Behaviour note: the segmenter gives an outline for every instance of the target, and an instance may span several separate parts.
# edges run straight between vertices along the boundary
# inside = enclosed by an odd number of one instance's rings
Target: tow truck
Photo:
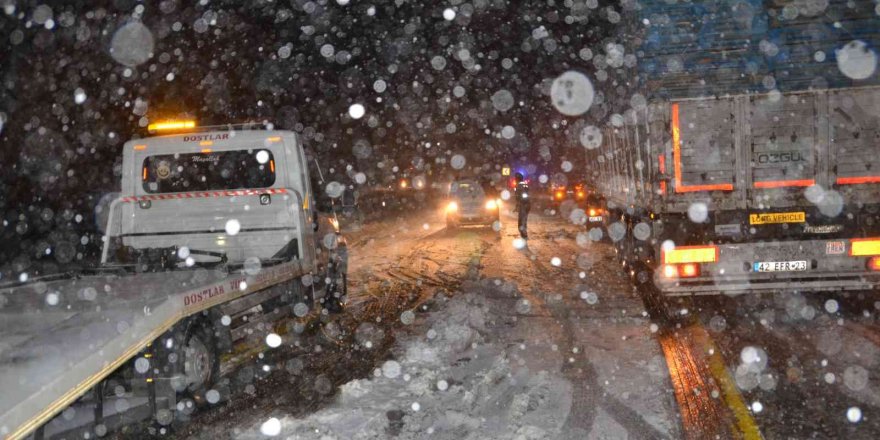
[[[310,169],[322,180],[316,159],[309,160],[298,134],[250,125],[199,127],[192,121],[169,121],[148,127],[156,136],[127,141],[122,149],[122,195],[110,204],[100,268],[70,277],[46,277],[0,287],[0,438],[91,438],[149,418],[161,431],[186,418],[196,409],[226,399],[230,391],[224,375],[255,354],[280,343],[286,332],[297,332],[340,309],[346,290],[347,251],[329,200],[315,197]]]

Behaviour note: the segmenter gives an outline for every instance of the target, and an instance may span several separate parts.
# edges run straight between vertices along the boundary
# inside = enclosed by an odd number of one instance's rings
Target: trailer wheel
[[[188,332],[181,351],[183,355],[183,361],[179,363],[186,387],[183,393],[186,397],[190,397],[200,406],[204,406],[208,403],[205,396],[219,376],[219,358],[213,333],[205,322],[200,322],[193,325]]]

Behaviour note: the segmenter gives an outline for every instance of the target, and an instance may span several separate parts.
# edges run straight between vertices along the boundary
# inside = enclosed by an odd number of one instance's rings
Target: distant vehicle
[[[587,216],[587,220],[586,225],[588,230],[597,227],[604,227],[608,218],[605,199],[600,195],[593,193],[589,193],[586,197],[583,208]]]
[[[582,183],[576,183],[568,185],[552,185],[550,189],[552,204],[554,207],[558,207],[567,200],[574,201],[577,205],[581,205],[586,200],[588,193],[586,186]]]
[[[6,311],[19,307],[22,328],[0,333],[0,383],[5,384],[0,399],[0,422],[4,438],[87,438],[97,428],[111,430],[148,417],[165,426],[208,402],[226,398],[227,390],[221,381],[221,368],[248,359],[225,356],[235,348],[261,343],[282,320],[315,320],[323,313],[339,309],[346,289],[347,251],[330,206],[317,206],[308,168],[320,175],[316,161],[312,167],[295,132],[222,128],[197,128],[193,122],[177,122],[153,127],[177,131],[173,134],[128,141],[123,148],[121,196],[110,204],[102,260],[102,273],[0,288]],[[61,315],[36,308],[41,296],[33,293],[39,286],[56,292],[66,311]],[[69,407],[76,418],[57,415]],[[85,292],[90,301],[75,300]]]
[[[451,182],[446,207],[446,223],[448,229],[454,229],[462,225],[492,225],[500,219],[501,201],[492,194],[488,194],[485,188],[475,179],[462,179]]]

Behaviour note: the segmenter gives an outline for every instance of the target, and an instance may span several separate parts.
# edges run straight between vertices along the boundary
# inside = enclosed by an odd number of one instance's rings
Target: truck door
[[[816,184],[818,172],[818,160],[819,128],[815,94],[799,94],[784,97],[769,95],[750,97],[748,103],[749,123],[750,135],[747,137],[751,163],[750,172],[749,202],[752,209],[779,208],[797,205],[803,198],[804,188]]]
[[[736,153],[734,103],[732,99],[689,101],[671,104],[672,150],[673,185],[670,191],[682,198],[691,193],[714,191],[733,191],[735,182]]]
[[[880,204],[880,148],[880,88],[867,89],[833,91],[829,93],[830,156],[831,168],[831,182],[849,204]]]

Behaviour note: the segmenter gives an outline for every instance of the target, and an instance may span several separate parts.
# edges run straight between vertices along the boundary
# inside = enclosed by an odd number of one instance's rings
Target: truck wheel
[[[213,332],[209,329],[209,325],[204,323],[197,323],[189,331],[186,337],[181,352],[184,358],[179,363],[184,380],[185,388],[182,394],[193,399],[199,407],[208,405],[205,395],[216,381],[219,375],[219,353],[217,353]]]
[[[347,294],[347,277],[345,273],[339,273],[336,265],[333,265],[328,276],[330,281],[325,288],[326,289],[324,297],[325,307],[330,313],[341,313],[344,308],[344,299]]]

